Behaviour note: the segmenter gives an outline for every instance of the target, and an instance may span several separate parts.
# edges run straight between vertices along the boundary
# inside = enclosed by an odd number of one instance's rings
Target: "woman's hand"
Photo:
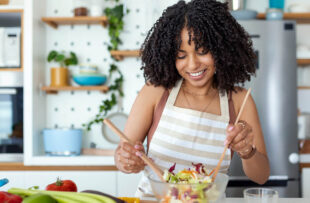
[[[144,169],[145,165],[144,161],[140,158],[141,154],[141,153],[145,153],[142,143],[137,141],[134,147],[127,142],[121,142],[118,147],[115,153],[115,161],[117,168],[123,172],[128,173],[137,173]]]
[[[244,121],[239,121],[236,126],[232,125],[228,125],[227,130],[227,137],[224,144],[228,144],[229,148],[238,153],[241,157],[245,157],[251,153],[251,152],[254,148],[253,144],[254,138],[252,131],[252,127],[247,123]]]

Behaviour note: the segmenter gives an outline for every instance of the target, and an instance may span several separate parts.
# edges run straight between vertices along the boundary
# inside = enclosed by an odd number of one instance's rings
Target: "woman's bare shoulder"
[[[156,106],[159,101],[161,98],[163,94],[166,89],[164,87],[160,86],[155,86],[151,84],[145,84],[140,91],[138,97],[143,100],[151,103]]]
[[[232,98],[234,103],[235,109],[240,109],[241,106],[248,90],[248,89],[241,87],[235,87],[235,91],[232,92]],[[252,100],[252,98],[250,94],[249,100],[253,101]]]

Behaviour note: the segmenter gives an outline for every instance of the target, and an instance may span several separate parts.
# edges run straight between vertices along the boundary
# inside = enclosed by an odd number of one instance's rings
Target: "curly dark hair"
[[[181,77],[178,72],[175,65],[177,54],[181,44],[181,30],[185,27],[194,34],[190,38],[195,44],[195,49],[203,48],[205,52],[210,52],[213,57],[216,69],[213,85],[221,91],[227,91],[234,90],[234,84],[242,84],[251,78],[251,75],[255,73],[256,56],[253,50],[252,42],[249,36],[245,31],[229,13],[227,3],[221,3],[214,0],[193,0],[190,2],[180,1],[174,5],[167,8],[148,33],[148,34],[141,48],[142,64],[141,68],[144,72],[144,76],[146,81],[156,86],[162,86],[168,89],[174,86]]]

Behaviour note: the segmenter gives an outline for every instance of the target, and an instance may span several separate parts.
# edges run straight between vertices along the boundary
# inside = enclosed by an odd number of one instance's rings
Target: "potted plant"
[[[47,61],[50,62],[55,62],[59,64],[59,67],[52,67],[51,70],[50,74],[51,78],[51,82],[50,86],[55,86],[59,87],[64,86],[68,86],[69,84],[69,72],[67,67],[70,65],[76,65],[78,64],[78,60],[75,53],[71,51],[69,56],[66,56],[64,52],[58,52],[54,50],[53,50],[48,54]]]

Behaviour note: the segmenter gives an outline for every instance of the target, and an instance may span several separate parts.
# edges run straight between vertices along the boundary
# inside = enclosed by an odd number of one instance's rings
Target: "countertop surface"
[[[276,203],[310,203],[310,198],[279,198],[278,202]],[[220,203],[244,203],[242,202],[246,203],[246,200],[243,198],[226,198],[225,200]],[[142,200],[141,203],[156,203],[156,201],[146,200]]]

